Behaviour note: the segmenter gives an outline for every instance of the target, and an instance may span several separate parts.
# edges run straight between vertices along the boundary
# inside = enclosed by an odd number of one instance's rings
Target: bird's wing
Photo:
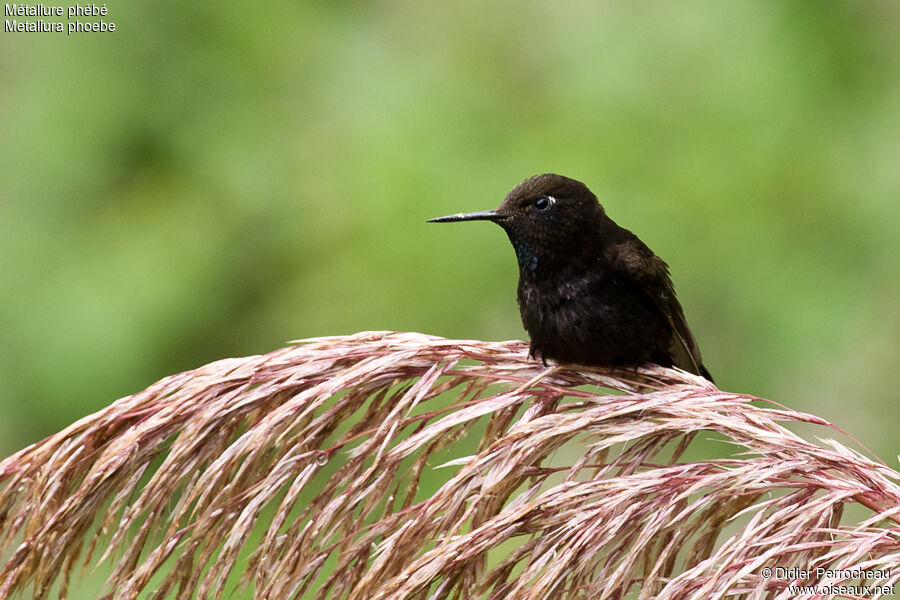
[[[703,366],[699,348],[687,323],[681,306],[675,295],[674,287],[669,276],[668,265],[635,236],[625,230],[630,235],[628,240],[611,248],[611,257],[618,268],[628,273],[632,278],[640,283],[646,293],[653,301],[670,325],[673,334],[667,351],[671,357],[674,366],[711,379]]]

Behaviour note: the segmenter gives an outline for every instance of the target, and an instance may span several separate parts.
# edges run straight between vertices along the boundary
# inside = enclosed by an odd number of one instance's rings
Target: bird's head
[[[475,220],[486,220],[494,222],[503,227],[515,249],[520,268],[524,271],[535,271],[539,265],[546,265],[560,256],[579,252],[585,241],[585,237],[598,232],[597,228],[604,218],[604,212],[595,195],[582,183],[576,180],[556,174],[543,174],[528,178],[512,189],[497,209],[470,213],[463,213],[432,219],[428,222],[451,222]]]

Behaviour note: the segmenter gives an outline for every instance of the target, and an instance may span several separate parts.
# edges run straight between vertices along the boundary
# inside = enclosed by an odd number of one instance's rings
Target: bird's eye
[[[545,196],[541,196],[534,201],[534,206],[536,210],[541,211],[547,211],[554,202],[552,198]]]

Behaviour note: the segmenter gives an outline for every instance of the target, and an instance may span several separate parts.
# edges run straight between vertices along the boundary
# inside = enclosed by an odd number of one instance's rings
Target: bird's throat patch
[[[525,242],[515,240],[517,241],[512,241],[516,254],[517,259],[521,270],[535,270],[538,264],[538,257]]]

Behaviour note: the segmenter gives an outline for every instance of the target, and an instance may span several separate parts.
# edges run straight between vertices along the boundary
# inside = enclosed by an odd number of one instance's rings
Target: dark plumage
[[[630,231],[619,226],[609,218],[593,193],[581,182],[555,174],[544,174],[527,179],[515,187],[496,210],[440,217],[430,222],[449,222],[469,220],[491,220],[505,230],[515,250],[520,269],[518,301],[523,324],[531,338],[531,355],[539,358],[591,365],[632,367],[645,362],[677,367],[712,380],[702,361],[699,349],[687,324],[670,279],[667,265]]]

